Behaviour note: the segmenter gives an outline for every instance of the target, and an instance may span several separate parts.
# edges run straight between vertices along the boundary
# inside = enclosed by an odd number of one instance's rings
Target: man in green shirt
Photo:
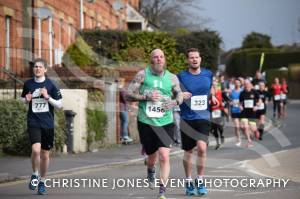
[[[160,49],[156,49],[151,52],[150,58],[151,64],[144,69],[138,72],[128,88],[127,95],[128,100],[133,101],[139,101],[138,118],[138,127],[140,139],[145,151],[148,156],[147,169],[147,177],[151,188],[154,189],[155,179],[155,164],[158,157],[159,157],[160,169],[160,180],[159,199],[165,199],[165,193],[166,189],[165,185],[169,176],[170,169],[169,156],[170,149],[173,143],[173,139],[174,129],[172,109],[175,106],[181,104],[183,100],[179,82],[176,76],[165,69],[165,57],[164,52]]]

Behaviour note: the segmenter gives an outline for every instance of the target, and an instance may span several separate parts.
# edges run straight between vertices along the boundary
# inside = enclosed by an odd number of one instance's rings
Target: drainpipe
[[[35,22],[34,18],[34,14],[35,4],[34,5],[35,0],[32,0],[31,3],[32,8],[31,10],[32,14],[31,12],[32,15],[31,18],[32,16],[31,20],[32,20],[31,24],[32,28],[31,27],[32,39],[31,37],[32,41],[31,39],[32,47],[31,45],[32,49],[32,60],[34,60],[35,56],[34,57],[35,52],[34,51],[35,43],[34,41],[35,37],[34,30],[35,32],[35,27],[34,23],[35,25],[34,21]]]

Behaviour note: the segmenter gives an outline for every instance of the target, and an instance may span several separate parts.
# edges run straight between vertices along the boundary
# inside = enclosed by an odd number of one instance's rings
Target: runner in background
[[[246,78],[245,83],[245,87],[243,91],[241,93],[239,98],[240,104],[240,108],[242,111],[241,127],[245,134],[247,139],[247,142],[246,147],[249,147],[248,148],[253,146],[253,143],[251,137],[255,137],[254,136],[252,136],[257,134],[256,117],[257,105],[259,97],[258,98],[258,93],[254,90],[250,80]]]
[[[264,127],[265,127],[267,106],[268,102],[271,97],[268,91],[266,91],[265,82],[263,81],[262,80],[259,84],[259,90],[257,91],[259,96],[259,99],[256,114],[257,114],[258,124],[258,128],[259,134],[257,137],[261,140],[263,139]]]
[[[276,77],[274,80],[274,82],[271,87],[273,102],[273,117],[276,118],[276,115],[278,119],[280,119],[282,114],[281,111],[282,104],[281,97],[282,87],[279,81],[279,78]]]
[[[217,100],[213,102],[214,101],[210,100],[211,110],[211,131],[214,136],[216,140],[216,144],[215,148],[216,150],[220,148],[222,143],[223,145],[225,139],[223,134],[224,128],[224,122],[223,115],[222,113],[224,109],[222,101],[222,91],[218,88],[218,84],[217,81],[213,81],[213,84],[211,92],[211,93],[213,97],[214,95]]]
[[[230,97],[231,103],[230,101],[231,113],[231,117],[233,121],[235,134],[237,139],[236,146],[240,147],[241,146],[240,127],[240,121],[241,115],[240,102],[239,100],[240,94],[242,91],[241,87],[241,83],[239,79],[236,79],[235,82],[235,87],[231,92]]]
[[[282,118],[285,118],[286,114],[286,109],[287,99],[288,91],[289,93],[288,85],[285,78],[282,78],[281,83],[281,95],[282,107],[281,111],[282,115]]]
[[[254,78],[252,81],[252,85],[253,84],[255,90],[259,90],[259,83],[263,81],[264,82],[266,81],[264,80],[262,75],[260,71],[261,70],[257,70]]]

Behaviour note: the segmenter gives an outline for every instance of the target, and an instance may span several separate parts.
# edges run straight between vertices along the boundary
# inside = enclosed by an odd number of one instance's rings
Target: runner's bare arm
[[[140,70],[142,71],[139,71],[129,85],[126,94],[126,99],[129,101],[137,101],[146,100],[146,96],[141,94],[140,93],[140,88],[144,80],[145,75],[145,71],[144,70]]]

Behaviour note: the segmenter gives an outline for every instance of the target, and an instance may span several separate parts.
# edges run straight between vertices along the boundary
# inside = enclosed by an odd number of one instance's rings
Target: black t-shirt
[[[26,81],[23,87],[22,95],[20,96],[24,98],[29,92],[32,94],[32,99],[29,104],[29,107],[27,115],[27,126],[29,127],[33,127],[44,128],[49,129],[54,128],[54,107],[46,100],[43,97],[40,93],[39,89],[45,87],[50,97],[56,100],[58,100],[62,98],[60,91],[57,87],[50,79],[46,78],[44,82],[35,82],[34,78],[33,78]]]
[[[259,99],[261,99],[263,103],[264,104],[260,104],[258,107],[258,110],[265,111],[266,109],[266,103],[265,103],[268,98],[268,101],[271,97],[269,93],[270,92],[264,91],[259,90],[255,92],[259,93],[258,94]]]
[[[257,92],[259,96],[259,99],[263,99],[261,100],[265,103],[268,98],[268,101],[271,97],[270,93],[267,91],[262,91],[258,90]]]
[[[253,89],[252,88],[249,92],[245,90],[242,91],[239,98],[240,104],[243,106],[242,117],[247,118],[256,118],[256,114],[254,110],[253,112],[254,105],[255,107],[257,102],[258,102],[259,96],[257,92]]]

